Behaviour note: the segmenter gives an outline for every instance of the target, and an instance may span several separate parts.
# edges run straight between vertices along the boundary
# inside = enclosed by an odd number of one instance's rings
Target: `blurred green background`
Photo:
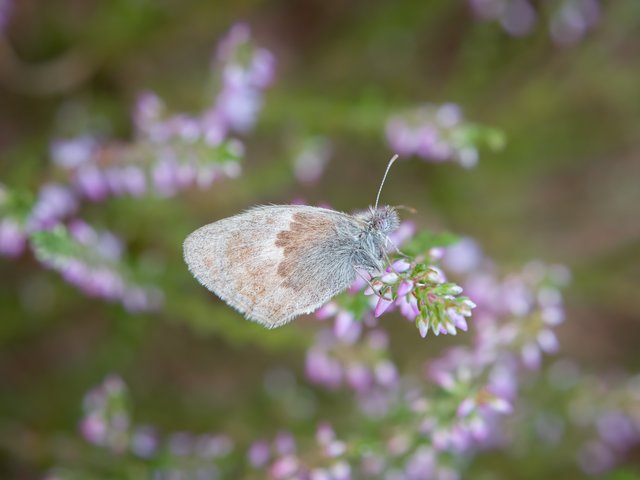
[[[503,269],[517,268],[532,258],[569,265],[574,277],[567,293],[568,322],[559,330],[563,353],[597,372],[640,369],[640,305],[637,300],[640,284],[640,3],[635,0],[604,1],[599,23],[579,44],[561,49],[550,40],[546,22],[552,2],[537,2],[541,17],[530,36],[511,38],[497,23],[476,21],[466,1],[282,1],[112,0],[18,0],[0,47],[0,181],[6,185],[34,190],[51,174],[48,144],[58,134],[95,128],[124,141],[132,135],[130,108],[139,91],[155,90],[174,111],[198,111],[205,104],[211,54],[216,43],[235,21],[247,21],[258,45],[271,49],[277,60],[277,73],[254,132],[247,136],[242,177],[166,199],[118,199],[84,207],[87,218],[126,237],[128,252],[157,266],[156,280],[167,293],[167,308],[160,314],[131,316],[120,307],[85,298],[52,272],[42,270],[30,255],[0,262],[0,478],[33,478],[55,463],[90,461],[76,433],[83,393],[110,372],[119,372],[131,386],[136,418],[168,430],[224,430],[249,441],[256,432],[273,433],[283,424],[296,431],[291,404],[307,397],[317,417],[349,414],[339,394],[328,399],[302,384],[296,400],[263,394],[263,375],[274,368],[287,368],[300,375],[314,319],[272,332],[244,321],[191,279],[181,259],[181,240],[196,227],[261,203],[289,203],[294,197],[348,211],[371,204],[391,150],[384,137],[385,120],[397,111],[424,103],[458,102],[468,119],[504,130],[508,143],[500,153],[482,151],[478,166],[470,171],[453,164],[434,165],[412,157],[393,168],[383,193],[383,201],[417,208],[412,218],[422,227],[472,236]],[[312,185],[297,184],[291,167],[292,145],[304,135],[325,135],[333,144],[332,158],[320,182]],[[415,368],[453,340],[425,342],[407,328],[394,333],[391,344],[401,366]],[[91,121],[78,126],[60,123],[60,109],[68,105],[82,105]],[[518,467],[515,459],[502,459],[505,473]]]

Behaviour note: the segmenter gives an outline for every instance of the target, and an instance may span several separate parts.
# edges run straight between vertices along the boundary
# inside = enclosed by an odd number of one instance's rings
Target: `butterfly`
[[[375,206],[363,212],[351,215],[330,209],[303,205],[274,205],[254,207],[243,213],[208,224],[192,232],[183,243],[184,258],[189,270],[200,283],[250,320],[257,322],[269,329],[282,326],[301,314],[311,313],[352,284],[361,271],[375,273],[384,270],[389,234],[399,227],[399,216],[392,206],[377,207],[382,187],[391,166],[398,156],[394,155],[388,164],[376,198]]]

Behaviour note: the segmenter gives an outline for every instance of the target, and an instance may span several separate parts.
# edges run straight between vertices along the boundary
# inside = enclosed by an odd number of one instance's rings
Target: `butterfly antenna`
[[[374,211],[377,210],[379,200],[382,189],[383,186],[390,168],[395,161],[398,157],[398,154],[395,154],[391,159],[388,164],[381,183],[378,191],[374,208]]]

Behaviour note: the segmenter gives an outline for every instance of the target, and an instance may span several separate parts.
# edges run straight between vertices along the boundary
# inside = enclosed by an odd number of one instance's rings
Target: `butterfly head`
[[[400,222],[399,217],[396,211],[393,207],[385,205],[376,209],[371,208],[365,213],[361,217],[367,225],[367,231],[385,237],[399,227]]]
[[[358,214],[357,217],[362,221],[363,225],[359,240],[359,247],[354,253],[354,265],[368,271],[382,271],[385,265],[385,254],[388,244],[387,236],[398,228],[400,222],[398,215],[394,208],[388,206],[384,206],[377,209],[372,208],[365,212]]]

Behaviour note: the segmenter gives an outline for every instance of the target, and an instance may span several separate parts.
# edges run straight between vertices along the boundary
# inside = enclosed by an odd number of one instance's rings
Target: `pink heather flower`
[[[86,165],[80,167],[76,172],[74,182],[77,189],[87,198],[93,201],[99,201],[103,200],[107,197],[109,187],[106,179],[100,170],[93,165]]]
[[[84,221],[79,219],[75,219],[68,223],[68,230],[71,236],[80,243],[84,245],[90,245],[97,241],[97,234],[95,230],[88,224]]]
[[[330,388],[337,388],[341,382],[343,373],[340,364],[335,360],[331,358],[324,352],[318,349],[312,349],[307,352],[305,369],[307,377],[313,382],[322,384]]]
[[[467,237],[462,239],[454,245],[446,248],[442,261],[444,267],[448,271],[458,274],[462,274],[467,273],[477,268],[482,260],[483,256],[480,248],[476,242],[472,239]]]
[[[80,429],[82,436],[89,442],[96,445],[102,445],[106,442],[107,426],[105,420],[99,413],[93,413],[87,416],[81,421]]]
[[[599,436],[606,444],[611,446],[620,451],[624,451],[636,444],[640,439],[640,433],[632,418],[619,411],[606,411],[596,419],[596,426]]]
[[[476,16],[483,20],[493,20],[499,18],[499,17],[503,10],[505,5],[505,0],[468,0]]]
[[[402,432],[403,433],[397,433],[392,436],[387,443],[387,449],[392,457],[398,457],[405,454],[411,447],[411,439],[406,433]]]
[[[507,414],[512,412],[513,408],[511,404],[503,398],[495,397],[488,402],[488,406],[494,411],[501,414]]]
[[[338,457],[342,455],[346,452],[346,446],[344,442],[337,440],[333,440],[326,446],[325,450],[325,454],[330,457]]]
[[[152,311],[159,310],[163,303],[164,299],[161,291],[154,288],[134,288],[128,287],[124,293],[123,291],[122,303],[126,310],[133,313],[144,311]]]
[[[390,292],[381,296],[380,296],[377,302],[375,309],[374,314],[376,318],[380,317],[393,303],[393,301],[390,297]]]
[[[349,364],[345,372],[346,381],[355,391],[362,392],[366,391],[370,388],[372,381],[371,373],[368,368],[360,363]]]
[[[390,234],[388,238],[389,238],[390,242],[398,248],[414,235],[416,230],[415,223],[411,221],[405,221],[400,224],[398,229]]]
[[[335,315],[339,310],[338,305],[334,302],[328,302],[317,310],[315,313],[316,319],[323,320],[331,317]]]
[[[517,395],[518,384],[517,373],[517,364],[513,361],[511,362],[501,362],[496,364],[492,369],[489,375],[489,384],[488,388],[493,395],[506,399],[515,399]]]
[[[450,444],[450,434],[448,431],[441,428],[437,428],[432,432],[431,440],[432,444],[436,451],[440,451],[440,452],[444,451],[448,449]]]
[[[374,371],[375,377],[377,381],[381,386],[388,387],[395,385],[398,379],[398,373],[396,368],[394,364],[388,360],[382,360],[374,365]]]
[[[398,280],[398,276],[397,274],[393,272],[388,272],[390,273],[385,273],[380,279],[383,283],[390,284],[395,284]]]
[[[74,194],[66,187],[60,184],[50,183],[42,186],[39,193],[37,202],[33,208],[28,221],[29,227],[36,230],[49,228],[57,224],[60,220],[76,211],[78,207],[78,202]]]
[[[50,147],[51,156],[54,163],[66,169],[74,169],[91,162],[93,160],[95,152],[98,146],[96,139],[90,136],[81,136],[75,138],[62,140],[62,139],[53,141]]]
[[[252,83],[259,88],[266,88],[271,84],[275,76],[275,68],[276,60],[274,55],[266,49],[258,48],[254,54],[251,67],[251,73]]]
[[[453,127],[462,122],[463,118],[462,111],[459,105],[451,103],[446,103],[437,108],[436,115],[436,119],[438,123],[444,127],[449,128]]]
[[[208,458],[212,459],[227,456],[233,449],[233,443],[227,435],[221,434],[214,435],[208,434],[200,435],[196,440],[195,450],[197,455],[203,458]]]
[[[262,105],[262,100],[258,92],[250,87],[232,87],[225,88],[218,97],[217,110],[226,121],[231,128],[240,132],[247,132],[253,125],[256,119],[258,112]]]
[[[432,478],[437,462],[435,453],[432,448],[423,445],[423,446],[418,447],[408,460],[405,467],[406,478],[410,480],[421,480],[425,478]]]
[[[469,429],[472,435],[476,440],[480,442],[484,442],[488,437],[490,433],[489,426],[484,418],[479,415],[475,415],[471,420],[469,424]]]
[[[326,446],[335,439],[335,433],[331,425],[325,422],[318,424],[316,432],[316,440],[318,444]]]
[[[613,467],[615,460],[615,455],[608,446],[598,441],[591,441],[585,445],[578,455],[578,463],[581,469],[586,473],[593,476],[602,474]]]
[[[459,314],[455,309],[449,308],[446,312],[448,317],[452,322],[454,326],[466,332],[468,328],[466,320],[464,316]]]
[[[427,336],[429,330],[428,325],[424,319],[420,319],[418,322],[418,326],[419,332],[421,337],[424,338]]]
[[[247,24],[243,23],[235,23],[229,30],[225,37],[218,42],[217,51],[217,60],[220,62],[228,62],[232,60],[238,46],[249,41],[250,39],[250,30]]]
[[[535,343],[526,343],[522,348],[521,353],[522,361],[526,367],[532,370],[537,370],[540,368],[541,360],[541,355],[540,351],[538,347]]]
[[[550,354],[558,352],[559,347],[559,343],[555,334],[552,330],[548,329],[543,329],[538,333],[537,338],[537,342],[541,349],[545,352]]]
[[[411,321],[415,320],[420,314],[416,298],[412,295],[406,296],[399,296],[396,302],[400,309],[401,314],[406,318]]]
[[[439,467],[438,470],[436,477],[439,480],[460,480],[460,474],[456,471],[450,468],[446,467]]]
[[[0,220],[0,256],[3,256],[15,258],[22,254],[26,247],[26,234],[17,222],[10,218],[4,218]]]
[[[322,468],[318,468],[311,471],[310,476],[310,480],[333,480],[332,476],[331,475],[327,470]]]
[[[291,433],[287,432],[279,432],[276,436],[275,441],[275,445],[277,452],[281,455],[289,455],[295,453],[296,449],[295,441]]]
[[[137,456],[143,458],[150,458],[156,451],[158,444],[158,439],[153,429],[149,427],[138,427],[133,432],[131,436],[130,447],[132,452]]]
[[[91,296],[96,296],[114,300],[118,299],[122,294],[125,288],[124,282],[117,272],[105,268],[101,268],[91,271],[91,276],[87,279],[89,283],[83,287],[87,294]]]
[[[404,296],[411,292],[413,289],[413,281],[409,280],[403,280],[400,284],[397,291],[398,296]]]
[[[456,415],[459,417],[465,417],[471,413],[475,408],[476,404],[474,400],[470,398],[465,398],[460,404],[457,409]]]
[[[436,365],[432,364],[429,369],[429,375],[432,380],[437,384],[446,390],[452,390],[455,386],[456,382],[452,374],[440,368]]]
[[[556,326],[564,321],[564,310],[560,307],[548,307],[543,309],[541,314],[543,320],[545,324],[552,326]]]
[[[152,177],[156,190],[160,195],[169,197],[175,195],[177,188],[177,176],[178,166],[174,159],[165,159],[159,161],[155,166],[152,172]]]
[[[334,464],[331,468],[331,472],[333,480],[351,480],[351,469],[348,463],[344,461],[339,461]]]
[[[297,472],[299,468],[299,463],[296,457],[292,455],[288,455],[280,458],[271,466],[270,471],[271,476],[276,480],[289,478]]]
[[[447,281],[446,277],[444,273],[441,269],[437,267],[431,266],[427,274],[427,277],[432,281],[439,284],[444,283]]]
[[[259,440],[252,443],[248,451],[247,455],[249,463],[255,468],[262,468],[268,463],[271,456],[269,444],[263,440]]]
[[[378,278],[370,283],[370,286],[365,289],[364,294],[364,295],[369,296],[375,294],[375,293],[380,291],[384,285]]]
[[[128,165],[122,169],[122,178],[124,189],[130,196],[142,196],[146,190],[146,177],[141,168],[133,165]]]
[[[138,131],[146,135],[144,136],[153,137],[152,133],[154,128],[159,124],[165,107],[163,102],[158,96],[151,92],[144,92],[137,97],[133,115],[134,123]]]
[[[550,23],[549,29],[552,40],[558,45],[562,47],[572,46],[582,39],[586,32],[596,24],[600,15],[600,7],[597,0],[565,0],[553,16]]]
[[[355,321],[354,316],[350,312],[344,311],[340,311],[337,315],[335,320],[334,327],[334,335],[338,338],[344,338],[347,334],[353,325]]]
[[[401,259],[396,261],[392,264],[391,271],[399,273],[403,273],[411,268],[411,264],[405,260]]]
[[[501,23],[505,31],[511,35],[517,37],[524,36],[530,33],[536,21],[536,12],[528,0],[510,0],[502,12]]]

